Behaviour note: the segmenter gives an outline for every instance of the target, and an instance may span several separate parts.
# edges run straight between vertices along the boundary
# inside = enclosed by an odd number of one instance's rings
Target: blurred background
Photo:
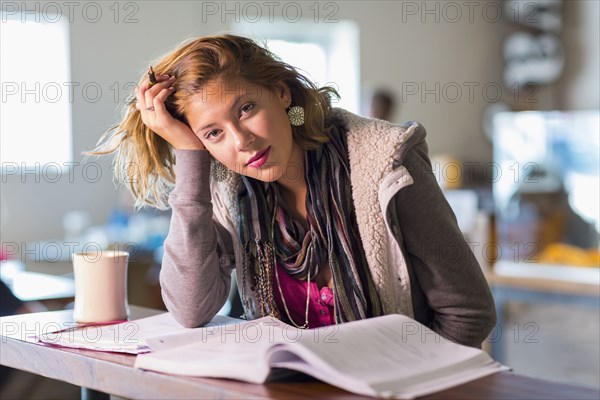
[[[111,248],[130,251],[129,303],[158,308],[163,307],[158,280],[163,241],[169,229],[169,212],[146,208],[135,211],[129,192],[112,181],[111,159],[85,158],[81,152],[92,149],[104,131],[116,124],[141,75],[155,59],[190,37],[227,32],[254,37],[287,62],[302,69],[315,83],[335,85],[343,98],[335,105],[357,113],[400,123],[414,119],[426,126],[432,167],[493,290],[499,313],[498,323],[485,345],[486,351],[521,374],[600,388],[599,255],[599,210],[600,2],[593,0],[487,1],[385,1],[257,2],[167,1],[60,2],[1,1],[0,49],[1,107],[0,116],[2,280],[28,308],[18,311],[70,308],[73,294],[71,252]],[[26,397],[51,396],[52,382],[28,384],[24,374],[2,389]],[[234,299],[222,312],[238,313]]]

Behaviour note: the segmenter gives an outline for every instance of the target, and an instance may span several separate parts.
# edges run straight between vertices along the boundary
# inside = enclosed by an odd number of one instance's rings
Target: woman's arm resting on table
[[[167,308],[178,322],[186,327],[196,327],[205,324],[211,320],[226,302],[230,288],[230,275],[232,266],[220,262],[218,247],[228,257],[232,252],[230,239],[225,229],[219,229],[213,217],[209,180],[210,168],[210,154],[204,150],[176,150],[176,185],[169,197],[172,214],[169,233],[164,244],[164,255],[160,275],[163,300]]]

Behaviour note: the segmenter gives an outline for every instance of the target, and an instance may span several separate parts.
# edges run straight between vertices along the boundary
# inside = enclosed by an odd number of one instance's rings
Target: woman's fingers
[[[171,77],[155,84],[144,93],[145,101],[145,111],[149,111],[156,114],[152,115],[157,119],[162,118],[166,120],[172,116],[167,111],[164,103],[169,95],[173,92],[172,85],[175,81],[174,77]]]
[[[139,91],[143,93],[150,89],[159,83],[167,80],[171,77],[168,75],[157,75],[157,83],[155,84],[151,84],[148,78],[149,77],[145,77],[143,81],[141,83],[139,87]]]
[[[165,102],[169,96],[173,93],[174,93],[174,87],[170,86],[169,87],[161,89],[161,91],[153,98],[153,102],[152,105],[155,109],[155,111],[161,110],[166,112],[166,109]]]
[[[174,92],[174,88],[170,87],[160,89],[160,92],[153,98],[152,103],[146,103],[149,105],[146,107],[150,108],[154,117],[155,124],[158,126],[168,125],[173,118],[172,116],[166,108],[165,102],[168,97]]]
[[[146,109],[152,105],[152,97],[148,98],[147,99],[147,95],[152,95],[152,92],[148,92],[159,84],[152,85],[149,80],[147,76],[145,78],[138,87],[136,94],[137,103],[136,108],[142,111],[146,111]],[[170,75],[159,75],[156,79],[160,82],[168,81]]]
[[[153,132],[157,134],[167,141],[176,149],[189,149],[204,150],[205,148],[199,138],[193,133],[188,125],[173,117],[166,108],[165,102],[169,96],[175,92],[173,85],[176,79],[167,75],[157,76],[157,83],[151,85],[147,77],[142,81],[136,93],[138,104],[135,106],[140,110],[142,122]]]
[[[157,78],[158,82],[144,91],[145,103],[148,109],[153,106],[153,99],[164,89],[170,87],[175,80],[173,77],[161,79]],[[149,86],[149,81],[148,84]]]

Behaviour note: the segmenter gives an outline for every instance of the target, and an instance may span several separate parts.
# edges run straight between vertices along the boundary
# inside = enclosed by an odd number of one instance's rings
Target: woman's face
[[[266,182],[278,181],[293,162],[303,162],[297,159],[298,149],[293,143],[291,126],[285,109],[291,105],[291,94],[289,88],[283,84],[278,85],[273,91],[238,78],[227,80],[216,80],[206,84],[200,92],[193,97],[186,109],[185,116],[191,128],[214,158],[235,172]]]

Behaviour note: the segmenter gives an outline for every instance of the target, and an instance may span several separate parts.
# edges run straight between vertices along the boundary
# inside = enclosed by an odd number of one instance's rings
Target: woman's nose
[[[234,139],[237,152],[238,151],[244,151],[250,149],[256,137],[251,133],[242,129],[236,128],[232,128],[232,132]]]

